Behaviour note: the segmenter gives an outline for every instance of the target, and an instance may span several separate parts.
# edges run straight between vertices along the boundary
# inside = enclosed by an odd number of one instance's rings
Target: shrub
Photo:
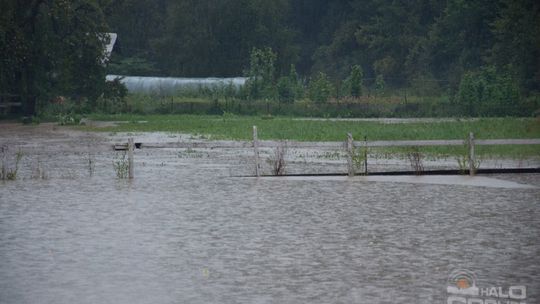
[[[75,125],[79,124],[80,120],[81,120],[81,116],[73,113],[69,113],[67,114],[58,114],[57,117],[57,121],[59,125]]]
[[[458,105],[470,116],[484,115],[489,116],[512,115],[519,115],[522,106],[520,100],[518,84],[508,72],[502,71],[498,71],[493,67],[488,67],[476,72],[468,72],[464,74],[460,83],[456,98]]]
[[[123,112],[127,110],[127,105],[126,98],[128,91],[125,85],[120,82],[121,78],[116,78],[111,81],[106,81],[104,91],[102,96],[97,99],[96,104],[99,110],[105,113],[111,113],[113,114]]]

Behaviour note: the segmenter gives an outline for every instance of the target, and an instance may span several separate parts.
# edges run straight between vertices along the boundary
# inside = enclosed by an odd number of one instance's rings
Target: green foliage
[[[278,100],[283,103],[292,103],[296,100],[302,97],[303,91],[303,86],[300,81],[294,65],[291,65],[289,76],[283,76],[278,79],[277,86]]]
[[[82,116],[82,115],[90,113],[92,109],[89,103],[86,99],[82,99],[77,101],[70,99],[65,98],[60,96],[56,99],[44,104],[39,110],[39,117],[43,120],[55,121],[62,125],[68,124],[75,124],[79,122]]]
[[[21,160],[24,155],[22,151],[20,149],[16,154],[15,159],[15,163],[13,167],[9,167],[9,166],[5,161],[6,157],[7,149],[6,147],[2,147],[1,150],[2,158],[2,162],[0,170],[0,180],[15,180],[17,179],[19,166]]]
[[[490,51],[489,62],[500,68],[504,68],[509,69],[514,76],[519,80],[520,86],[528,92],[540,91],[540,79],[539,75],[540,67],[540,62],[538,59],[540,56],[540,2],[532,0],[502,0],[499,12],[491,27],[494,35],[494,42]]]
[[[359,173],[362,175],[367,175],[366,168],[366,163],[369,151],[367,147],[366,146],[362,146],[362,147],[355,149],[352,156],[353,166],[355,173]]]
[[[121,84],[121,78],[115,78],[114,80],[110,81],[106,81],[105,88],[103,93],[103,97],[106,98],[122,99],[126,97],[128,92],[128,91],[126,87],[122,82]]]
[[[498,71],[493,67],[489,67],[477,72],[469,72],[465,74],[460,84],[457,94],[457,101],[460,106],[467,110],[468,114],[472,116],[481,115],[488,115],[492,116],[503,115],[514,115],[519,114],[520,106],[520,99],[518,86],[516,81],[507,73],[503,71]]]
[[[77,115],[72,113],[69,113],[65,114],[58,114],[57,119],[58,124],[61,125],[78,125],[81,119],[80,115]]]
[[[148,59],[136,56],[132,57],[123,58],[119,58],[115,55],[113,55],[111,61],[107,67],[107,73],[117,75],[126,75],[149,76],[153,76],[159,74],[159,71],[156,66],[154,62],[150,62]]]
[[[56,96],[72,96],[78,98],[86,97],[93,102],[101,93],[103,88],[104,69],[103,65],[104,55],[103,48],[108,39],[102,11],[102,3],[95,0],[61,1],[50,1],[32,0],[30,1],[3,1],[0,13],[0,52],[2,56],[0,63],[0,92],[7,92],[21,96],[26,114],[31,115],[35,113],[36,100],[45,102]]]
[[[429,72],[427,72],[420,75],[416,76],[411,79],[410,88],[410,92],[415,95],[421,97],[440,96],[443,91],[440,86],[438,80],[433,77]]]
[[[279,78],[277,85],[278,101],[284,103],[293,103],[295,100],[295,95],[294,86],[289,77],[284,76],[284,77]]]
[[[124,152],[121,157],[117,155],[113,161],[113,168],[116,174],[117,178],[121,179],[125,179],[128,178],[129,168],[129,163],[127,158],[126,157],[126,153]]]
[[[375,85],[375,89],[377,94],[379,95],[383,95],[385,90],[386,84],[383,76],[379,74],[379,75],[376,76]]]
[[[118,46],[106,70],[115,74],[196,77],[220,77],[237,76],[244,72],[251,79],[243,90],[196,88],[177,93],[184,97],[235,98],[280,100],[284,105],[303,99],[303,88],[296,72],[288,74],[289,66],[295,63],[302,78],[320,71],[337,81],[348,78],[340,92],[355,97],[366,95],[361,89],[374,89],[377,95],[406,91],[424,99],[456,93],[464,80],[460,104],[469,102],[464,96],[481,94],[467,111],[472,115],[528,115],[534,104],[527,101],[540,91],[540,3],[533,0],[448,0],[383,1],[379,0],[323,1],[261,0],[126,0],[24,1],[4,0],[0,12],[0,94],[15,94],[24,104],[24,116],[34,115],[34,105],[44,110],[57,96],[64,96],[76,103],[77,111],[90,109],[111,112],[124,111],[120,102],[103,94],[108,88],[103,80],[105,73],[103,46],[107,41],[106,31],[118,33]],[[490,88],[490,82],[467,85],[467,72],[485,70],[492,66],[500,73],[495,82],[504,87],[499,90]],[[524,101],[514,102],[516,88]],[[326,99],[320,91],[316,100]],[[162,112],[171,111],[170,107],[163,106]],[[508,112],[502,107],[516,107]]]
[[[459,171],[459,173],[463,175],[468,173],[471,168],[469,153],[470,148],[468,144],[464,144],[462,148],[458,150],[455,156],[455,159],[458,165]],[[472,165],[472,169],[475,174],[480,167],[481,163],[482,162],[480,157],[477,157]],[[465,143],[468,143],[469,138],[467,136],[464,140]]]
[[[429,122],[423,121],[403,123],[382,123],[378,121],[343,121],[321,120],[303,120],[278,116],[270,120],[261,119],[260,115],[254,116],[235,116],[224,120],[222,116],[194,115],[93,115],[91,119],[98,120],[127,121],[114,127],[102,128],[87,127],[88,129],[103,132],[166,132],[203,135],[207,138],[218,139],[252,140],[252,126],[257,124],[260,140],[344,141],[348,132],[367,136],[370,141],[381,140],[455,139],[461,140],[470,132],[474,132],[476,138],[481,139],[528,138],[537,138],[540,131],[540,125],[535,118],[484,118],[471,120],[465,119],[444,120]],[[505,155],[515,157],[540,155],[540,148],[537,144],[528,146],[513,146],[477,147],[477,154]],[[422,148],[425,154],[451,155],[463,154],[463,147],[444,147]],[[134,122],[140,120],[148,121],[143,124]],[[294,106],[302,104],[298,101]],[[361,140],[361,136],[354,137]]]
[[[325,73],[319,72],[316,78],[312,79],[309,84],[308,93],[309,97],[312,101],[320,103],[327,102],[333,94],[335,90],[332,84]]]
[[[264,98],[274,98],[275,94],[275,88],[274,84],[275,78],[275,63],[277,56],[270,47],[266,48],[262,49],[253,48],[250,57],[250,68],[246,75],[248,79],[245,86],[248,93],[248,97],[253,100]]]
[[[122,83],[120,78],[117,78],[111,81],[106,81],[103,96],[99,97],[96,103],[97,107],[97,110],[101,111],[105,113],[119,113],[127,111],[127,101],[126,99],[128,91],[125,85]]]
[[[249,55],[254,47],[260,49],[268,46],[281,54],[280,58],[276,62],[276,66],[281,70],[286,69],[298,56],[298,49],[295,45],[294,34],[287,25],[289,0],[262,1],[258,0],[206,0],[202,1],[194,0],[176,0],[154,5],[167,8],[161,15],[161,20],[155,20],[156,24],[163,25],[163,34],[147,39],[151,45],[148,49],[152,52],[151,57],[156,59],[158,66],[167,75],[172,75],[189,77],[228,76],[238,76],[249,64]],[[153,33],[154,25],[149,25],[147,31]],[[123,26],[126,32],[133,31],[129,27]],[[139,39],[131,34],[131,40]],[[129,20],[138,18],[126,16]],[[161,12],[158,8],[153,12]]]
[[[358,65],[354,65],[356,66],[353,66],[351,72],[349,76],[345,81],[345,85],[348,95],[354,97],[358,97],[362,95],[363,77],[363,72],[362,68]]]

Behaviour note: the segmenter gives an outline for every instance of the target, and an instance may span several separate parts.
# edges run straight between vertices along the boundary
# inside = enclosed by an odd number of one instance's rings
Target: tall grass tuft
[[[126,157],[126,153],[125,151],[121,157],[116,156],[114,160],[113,161],[113,167],[115,171],[117,178],[121,179],[125,179],[128,177],[129,167],[129,163],[127,158]]]
[[[421,175],[424,171],[423,159],[423,155],[417,146],[411,148],[407,155],[408,158],[411,166],[416,175]]]
[[[287,154],[287,147],[286,143],[282,142],[275,148],[273,158],[271,159],[270,160],[272,164],[272,174],[276,176],[280,176],[285,174],[286,163],[285,158]]]
[[[18,175],[18,171],[20,162],[24,154],[20,149],[16,154],[15,163],[14,167],[10,167],[7,163],[7,160],[6,160],[8,152],[8,148],[7,147],[3,147],[1,148],[2,158],[2,164],[0,170],[0,180],[16,180]]]

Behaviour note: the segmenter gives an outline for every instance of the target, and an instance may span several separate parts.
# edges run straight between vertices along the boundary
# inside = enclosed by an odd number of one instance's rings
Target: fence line
[[[470,132],[468,138],[464,140],[405,140],[383,141],[368,141],[366,137],[363,141],[354,141],[352,134],[348,132],[345,142],[310,142],[288,141],[280,141],[272,140],[260,141],[258,138],[257,126],[253,126],[253,141],[221,141],[187,142],[151,143],[134,143],[133,138],[129,138],[128,144],[117,144],[113,145],[114,150],[128,150],[129,156],[129,179],[133,178],[133,152],[134,148],[142,149],[169,148],[197,148],[214,149],[218,148],[227,149],[237,149],[254,148],[255,176],[261,176],[260,167],[259,148],[276,148],[281,146],[285,142],[289,148],[337,149],[344,149],[347,153],[348,174],[351,178],[355,174],[353,157],[355,152],[355,147],[397,147],[444,146],[466,146],[468,149],[468,167],[469,173],[472,177],[476,172],[475,146],[479,145],[483,146],[488,145],[540,145],[540,139],[498,139],[476,140],[473,133]],[[367,152],[364,159],[365,173],[367,173]]]
[[[253,148],[253,141],[207,141],[203,142],[174,142],[152,143],[136,143],[137,147],[142,149],[171,148],[190,148],[213,149],[221,148],[226,149],[230,149]],[[354,146],[379,147],[432,146],[453,146],[468,145],[468,139],[466,140],[405,140],[383,141],[353,141]],[[337,149],[346,148],[345,142],[339,142],[335,141],[329,142],[311,142],[284,140],[280,141],[276,140],[258,140],[258,148],[274,148],[279,146],[285,141],[290,148],[316,148]],[[496,145],[540,145],[540,139],[493,139],[489,140],[475,140],[475,146]],[[114,144],[114,150],[127,150],[127,144]]]

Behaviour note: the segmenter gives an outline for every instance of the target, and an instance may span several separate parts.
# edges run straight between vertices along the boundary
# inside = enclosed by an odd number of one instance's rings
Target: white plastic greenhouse
[[[243,86],[247,79],[243,77],[229,78],[184,78],[162,77],[145,77],[133,76],[107,75],[106,80],[111,81],[118,78],[127,88],[130,93],[144,93],[167,94],[172,94],[184,90],[213,89],[231,86],[237,89]]]

